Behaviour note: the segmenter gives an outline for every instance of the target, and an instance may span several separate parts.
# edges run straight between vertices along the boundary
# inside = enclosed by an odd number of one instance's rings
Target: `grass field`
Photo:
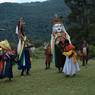
[[[68,77],[68,78],[63,75],[63,73],[58,73],[58,72],[53,63],[52,62],[51,69],[49,70],[45,70],[44,60],[41,56],[40,58],[34,58],[32,64],[31,75],[29,76],[20,76],[20,72],[18,71],[16,65],[14,68],[14,77],[13,81],[9,82],[4,79],[2,80],[0,80],[0,95],[95,95],[95,62],[94,60],[90,60],[88,65],[85,67],[80,66],[81,70],[75,77]]]

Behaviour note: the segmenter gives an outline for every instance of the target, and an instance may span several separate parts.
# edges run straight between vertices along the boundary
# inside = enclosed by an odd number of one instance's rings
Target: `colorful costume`
[[[66,57],[65,65],[64,66],[63,71],[65,75],[69,75],[72,76],[76,74],[76,72],[80,71],[79,64],[77,62],[77,57],[76,59],[77,55],[74,49],[74,46],[71,44],[69,44],[66,48],[66,52],[63,53]]]
[[[3,52],[3,50],[6,51],[1,53],[0,58],[0,78],[3,78],[8,77],[10,81],[12,77],[13,79],[13,74],[12,69],[13,63],[14,61],[16,56],[15,51],[12,50],[8,41],[6,40],[0,42],[0,46],[2,49]]]
[[[49,69],[50,68],[50,64],[52,60],[52,57],[50,44],[49,43],[45,50],[45,59],[46,69]]]
[[[4,70],[5,68],[4,73],[4,77],[8,77],[10,81],[12,77],[13,79],[13,72],[12,67],[14,63],[16,56],[12,51],[7,51],[5,55],[4,56],[5,65],[4,68],[5,66]]]
[[[22,52],[21,56],[18,62],[18,69],[22,70],[21,74],[22,76],[25,70],[27,75],[28,73],[29,75],[29,71],[31,67],[31,63],[30,58],[29,48],[25,47]]]
[[[55,65],[59,70],[60,72],[60,67],[62,72],[62,70],[65,62],[65,58],[66,58],[63,54],[62,56],[63,49],[60,44],[61,41],[64,46],[64,42],[66,38],[67,39],[69,40],[69,43],[71,43],[69,34],[67,33],[64,27],[62,19],[60,17],[56,16],[53,21],[54,23],[52,30],[51,39],[51,50],[53,57],[53,61],[55,64]]]
[[[21,18],[16,28],[16,34],[18,35],[19,41],[17,48],[18,60],[18,69],[21,70],[22,70],[21,75],[25,74],[24,73],[25,70],[27,75],[28,73],[29,75],[29,71],[31,67],[31,63],[30,59],[29,48],[24,46],[26,45],[25,41],[26,43],[26,37],[24,31],[23,27],[24,29],[24,23],[22,18]]]

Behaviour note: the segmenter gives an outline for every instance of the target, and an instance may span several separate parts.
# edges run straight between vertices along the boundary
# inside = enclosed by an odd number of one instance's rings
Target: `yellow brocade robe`
[[[63,52],[63,55],[65,55],[65,56],[71,56],[73,59],[74,64],[76,64],[77,61],[77,55],[76,52],[74,50],[71,50],[67,52]],[[72,55],[72,56],[71,56]]]

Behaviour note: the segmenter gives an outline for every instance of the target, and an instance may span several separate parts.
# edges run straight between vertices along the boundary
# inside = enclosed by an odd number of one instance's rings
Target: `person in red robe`
[[[50,65],[52,58],[51,49],[50,44],[48,44],[45,50],[45,61],[46,69],[50,69]]]

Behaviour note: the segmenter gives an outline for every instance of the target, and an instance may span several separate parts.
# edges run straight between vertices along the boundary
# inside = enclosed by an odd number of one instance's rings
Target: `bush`
[[[40,48],[36,48],[34,53],[32,53],[32,58],[39,59],[40,58],[44,58],[44,48],[42,47],[38,47]]]
[[[95,57],[95,45],[90,45],[89,48],[89,56],[92,57],[90,58]]]

